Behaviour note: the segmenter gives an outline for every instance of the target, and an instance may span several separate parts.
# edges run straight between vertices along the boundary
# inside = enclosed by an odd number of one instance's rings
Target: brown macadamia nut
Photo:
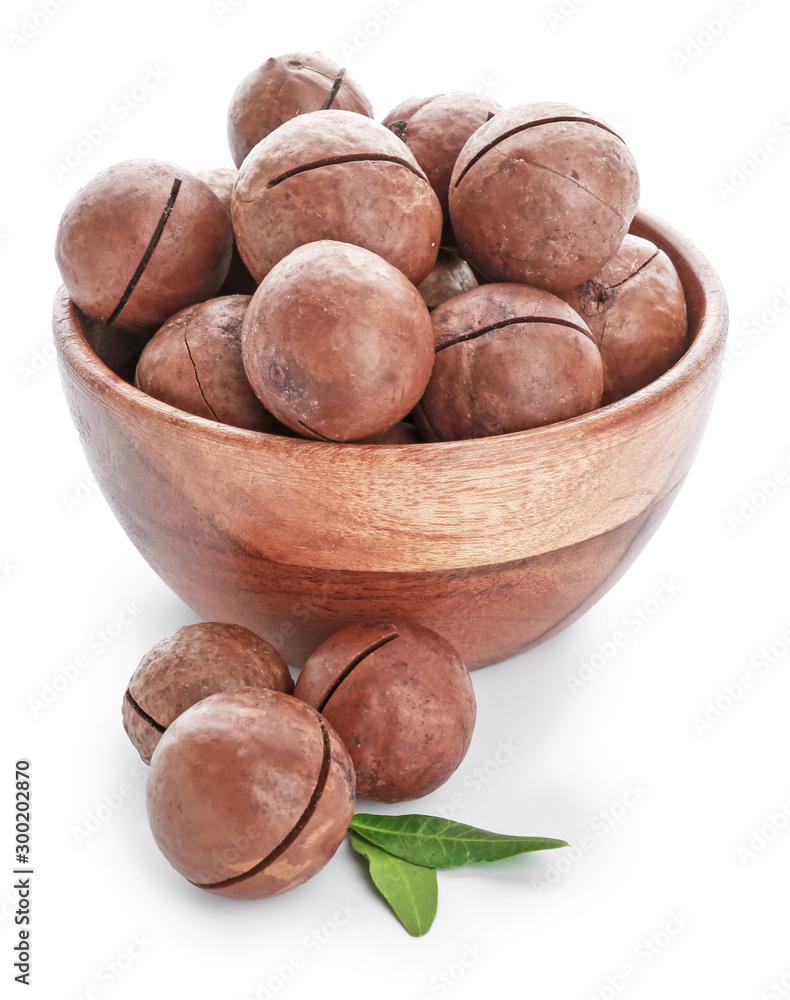
[[[435,632],[406,621],[385,621],[348,626],[327,639],[307,660],[298,678],[293,694],[314,706],[335,729],[349,751],[355,769],[358,796],[388,803],[422,797],[442,785],[458,767],[470,746],[476,715],[476,703],[470,675],[454,648]]]
[[[478,286],[478,282],[468,263],[456,253],[450,250],[440,249],[435,266],[424,280],[419,284],[418,290],[431,311],[447,300],[466,291]]]
[[[604,372],[603,404],[608,404],[633,393],[656,379],[678,361],[688,347],[687,314],[684,291],[677,273],[669,257],[649,241],[628,234],[618,251],[593,278],[581,285],[559,294],[586,320],[601,353]]]
[[[240,256],[234,235],[231,259],[226,278],[218,292],[217,297],[237,294],[252,295],[256,289],[258,284],[252,276]],[[232,191],[239,171],[232,167],[216,167],[196,171],[196,175],[210,187],[218,197],[226,211],[229,221],[232,217],[231,210]]]
[[[451,177],[457,159],[466,142],[476,130],[502,109],[501,105],[491,98],[474,92],[459,91],[436,96],[423,100],[413,98],[399,105],[385,117],[383,123],[407,145],[425,173],[438,197],[446,220],[449,214],[448,194]]]
[[[172,866],[197,887],[219,895],[250,899],[273,896],[304,883],[330,860],[347,833],[355,807],[353,767],[347,751],[328,723],[311,707],[288,694],[255,688],[212,694],[185,711],[170,726],[153,753],[147,786],[148,817],[156,843]]]
[[[120,163],[100,172],[70,200],[61,219],[56,240],[56,258],[69,296],[88,316],[120,331],[153,330],[177,310],[216,295],[228,273],[233,239],[231,224],[222,205],[210,187],[193,174],[171,164],[150,160],[134,160]]]
[[[185,626],[157,644],[144,656],[131,678],[123,700],[123,721],[125,730],[144,762],[148,763],[163,733],[179,715],[202,699],[218,692],[245,687],[267,688],[291,694],[293,682],[286,663],[275,649],[250,630],[238,625],[215,622],[204,622]]]
[[[287,54],[270,58],[240,82],[231,100],[228,115],[228,140],[233,160],[238,168],[256,144],[277,128],[297,115],[329,108],[350,111],[372,119],[373,110],[368,99],[360,87],[342,67],[319,52]]]
[[[499,113],[471,136],[457,159],[450,186],[450,216],[459,248],[472,267],[495,281],[520,281],[553,290],[573,287],[591,278],[618,249],[638,208],[639,182],[634,158],[624,141],[602,121],[570,105],[544,102],[517,106]]]
[[[429,379],[433,362],[433,337],[429,311],[415,287],[400,272],[376,254],[357,246],[333,241],[319,241],[297,248],[266,276],[245,313],[242,336],[243,361],[249,382],[264,405],[278,420],[304,436],[333,441],[358,441],[376,437],[404,418],[417,403]]]
[[[598,407],[604,386],[601,356],[583,319],[561,299],[544,290],[516,283],[495,283],[479,287],[445,302],[432,312],[436,349],[433,374],[415,414],[419,426],[423,424],[429,439],[450,440],[488,436],[524,430],[571,418]]]
[[[353,112],[331,110],[303,114],[285,123],[258,144],[243,163],[233,192],[232,209],[233,224],[241,257],[256,280],[261,281],[274,265],[296,247],[314,241],[328,239],[360,245],[380,255],[416,284],[425,278],[435,263],[441,235],[442,211],[433,189],[408,148],[384,126]]]
[[[246,376],[242,360],[241,337],[243,318],[252,297],[239,295],[218,298],[190,306],[171,317],[146,345],[138,362],[135,379],[136,386],[147,394],[190,413],[223,423],[252,430],[277,433],[280,425],[261,403],[253,391]]]

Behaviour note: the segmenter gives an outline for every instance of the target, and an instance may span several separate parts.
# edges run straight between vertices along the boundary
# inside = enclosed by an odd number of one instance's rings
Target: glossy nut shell
[[[194,884],[216,894],[241,898],[259,898],[275,895],[304,883],[328,862],[344,838],[354,812],[354,774],[348,754],[332,728],[309,706],[285,693],[247,688],[213,695],[188,709],[169,727],[153,754],[147,788],[148,815],[155,840],[171,865]]]

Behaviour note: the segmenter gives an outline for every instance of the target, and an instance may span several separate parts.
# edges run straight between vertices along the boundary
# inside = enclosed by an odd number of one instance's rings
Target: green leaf
[[[436,871],[430,868],[414,865],[390,854],[352,831],[350,837],[352,848],[368,860],[372,880],[405,928],[413,936],[423,936],[430,928],[436,914],[438,899]]]
[[[433,868],[448,868],[460,866],[470,862],[493,862],[522,853],[568,846],[565,841],[548,838],[512,836],[494,833],[443,818],[416,814],[410,815],[392,816],[357,813],[352,821],[351,829],[386,852],[413,864]]]

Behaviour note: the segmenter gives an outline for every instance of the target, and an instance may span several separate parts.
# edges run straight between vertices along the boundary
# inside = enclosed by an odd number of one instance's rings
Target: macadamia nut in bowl
[[[74,305],[62,289],[55,302],[54,331],[64,389],[90,465],[111,508],[135,545],[164,580],[203,618],[245,624],[297,667],[332,633],[353,622],[405,618],[445,636],[470,669],[514,655],[550,637],[580,616],[618,579],[655,531],[684,481],[704,433],[720,373],[727,327],[726,301],[720,281],[703,255],[680,233],[656,217],[640,211],[631,227],[633,234],[649,240],[668,255],[680,277],[688,312],[688,349],[669,371],[622,400],[573,418],[519,432],[458,441],[406,444],[342,444],[256,432],[227,426],[176,409],[150,397],[116,375],[91,348]]]

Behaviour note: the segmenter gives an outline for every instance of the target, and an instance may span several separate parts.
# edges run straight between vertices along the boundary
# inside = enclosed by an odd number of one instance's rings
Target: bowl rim
[[[715,270],[696,246],[676,229],[653,213],[640,207],[628,232],[652,241],[670,257],[679,274],[688,307],[691,287],[696,285],[699,304],[696,310],[689,309],[689,326],[696,326],[696,332],[683,356],[668,370],[652,382],[628,396],[579,416],[543,426],[501,435],[448,441],[384,444],[321,441],[240,428],[189,413],[148,395],[118,375],[102,361],[89,344],[76,314],[75,306],[63,285],[57,290],[53,312],[53,328],[56,345],[64,363],[101,394],[115,399],[117,407],[133,406],[162,415],[186,428],[195,427],[203,434],[246,442],[254,448],[275,446],[295,454],[316,449],[352,449],[361,454],[372,449],[379,453],[448,455],[483,448],[490,453],[515,441],[529,441],[549,446],[552,437],[577,432],[581,427],[605,433],[609,425],[618,424],[664,401],[693,381],[723,354],[727,331],[728,308],[724,288]]]

